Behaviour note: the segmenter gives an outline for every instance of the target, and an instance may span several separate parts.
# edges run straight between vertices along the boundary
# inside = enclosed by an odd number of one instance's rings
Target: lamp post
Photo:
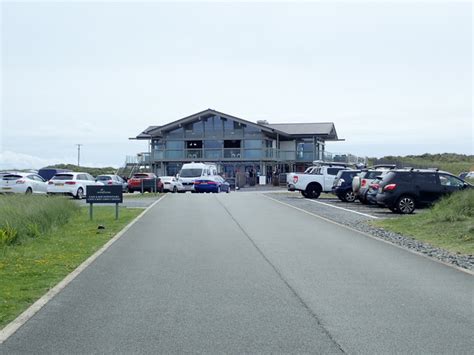
[[[77,164],[78,168],[80,165],[80,152],[81,146],[84,144],[76,144],[77,146],[78,151]]]

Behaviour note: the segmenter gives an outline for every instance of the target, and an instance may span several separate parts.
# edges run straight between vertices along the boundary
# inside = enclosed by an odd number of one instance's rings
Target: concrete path
[[[337,353],[469,353],[473,348],[473,276],[275,202],[259,194],[226,194],[171,194],[151,210],[107,251],[0,347],[0,353]]]

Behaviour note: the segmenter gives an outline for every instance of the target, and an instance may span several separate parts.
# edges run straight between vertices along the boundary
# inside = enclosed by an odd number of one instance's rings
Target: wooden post
[[[90,203],[89,214],[90,219],[92,222],[93,218],[93,203]]]

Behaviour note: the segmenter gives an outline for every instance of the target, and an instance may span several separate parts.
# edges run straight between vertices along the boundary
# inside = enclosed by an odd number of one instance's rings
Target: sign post
[[[123,203],[123,193],[121,185],[106,185],[104,186],[87,186],[86,191],[86,202],[90,204],[90,208],[89,215],[91,221],[93,218],[93,204],[97,203],[101,204],[108,203],[115,203],[115,219],[117,220],[119,216],[119,203]]]

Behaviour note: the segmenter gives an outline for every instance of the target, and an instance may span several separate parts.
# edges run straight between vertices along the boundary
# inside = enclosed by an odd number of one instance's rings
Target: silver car
[[[128,185],[126,181],[124,179],[117,175],[98,175],[95,180],[104,184],[105,185],[118,185],[122,186],[122,191],[127,193],[128,189]]]
[[[371,168],[362,170],[358,175],[353,178],[352,185],[353,192],[362,204],[368,204],[371,202],[367,200],[367,193],[369,190],[371,184],[379,177],[386,172],[397,167],[394,165],[377,165]]]

